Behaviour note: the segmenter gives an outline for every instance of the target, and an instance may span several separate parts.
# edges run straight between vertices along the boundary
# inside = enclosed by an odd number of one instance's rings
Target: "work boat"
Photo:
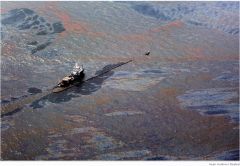
[[[57,86],[60,87],[66,87],[76,82],[81,82],[83,80],[84,76],[84,71],[83,67],[81,67],[76,63],[74,67],[72,73],[71,71],[71,75],[65,77],[59,82]]]
[[[84,73],[84,69],[81,65],[81,67],[76,63],[70,75],[63,78],[57,85],[53,90],[53,92],[58,92],[63,90],[71,86],[76,83],[79,83],[83,81],[85,75]]]
[[[122,62],[114,66],[110,69],[106,71],[101,72],[100,74],[93,76],[85,80],[84,81],[84,76],[85,76],[83,67],[81,67],[77,64],[75,64],[75,65],[72,72],[71,71],[71,75],[63,78],[52,90],[52,92],[57,93],[63,91],[76,85],[78,85],[84,82],[86,82],[90,80],[94,79],[107,73],[108,72],[112,71],[112,70],[128,63],[133,61],[134,60],[129,60],[125,62]]]

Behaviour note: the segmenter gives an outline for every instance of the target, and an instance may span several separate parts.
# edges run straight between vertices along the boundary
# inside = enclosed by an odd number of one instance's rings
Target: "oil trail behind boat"
[[[75,97],[79,97],[81,95],[89,95],[96,91],[100,89],[103,82],[108,78],[113,75],[114,72],[112,70],[117,68],[132,61],[133,60],[130,60],[126,62],[122,62],[115,64],[111,64],[107,65],[100,70],[95,73],[95,76],[89,78],[82,83],[79,83],[72,86],[68,88],[64,91],[62,93],[58,93],[58,94],[52,92],[52,89],[49,89],[43,92],[38,93],[25,96],[24,97],[10,103],[4,104],[2,104],[1,109],[1,117],[8,116],[9,116],[18,112],[27,104],[31,103],[30,107],[34,108],[32,109],[44,107],[38,103],[40,103],[40,100],[43,104],[47,101],[54,103],[67,102],[71,100],[71,99]]]

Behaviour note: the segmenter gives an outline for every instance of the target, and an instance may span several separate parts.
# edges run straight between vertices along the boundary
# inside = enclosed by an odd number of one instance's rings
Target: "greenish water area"
[[[46,2],[1,2],[1,156],[1,160],[239,160],[239,2],[96,2]],[[52,89],[64,77],[70,74],[76,62],[84,67],[85,71],[86,82],[77,85],[58,93],[53,93]],[[119,65],[130,60],[132,62],[119,66]]]

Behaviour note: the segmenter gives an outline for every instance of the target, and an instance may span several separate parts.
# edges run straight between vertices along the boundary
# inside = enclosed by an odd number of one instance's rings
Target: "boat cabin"
[[[71,75],[64,77],[58,84],[59,87],[64,87],[68,86],[76,81],[82,81],[84,77],[85,73],[84,75],[84,71],[83,67],[81,67],[76,63],[71,73]]]

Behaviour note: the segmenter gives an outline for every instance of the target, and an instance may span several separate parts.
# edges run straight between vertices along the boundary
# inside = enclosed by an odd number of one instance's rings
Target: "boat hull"
[[[85,75],[84,73],[80,73],[82,74],[77,78],[74,79],[76,80],[69,82],[69,85],[65,86],[57,86],[52,89],[53,94],[54,93],[57,93],[65,90],[74,86],[75,85],[82,83],[84,79]]]

